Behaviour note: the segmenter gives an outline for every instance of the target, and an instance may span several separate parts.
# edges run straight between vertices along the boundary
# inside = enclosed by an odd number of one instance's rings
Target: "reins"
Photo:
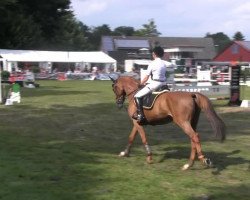
[[[139,88],[136,88],[136,89],[129,93],[125,95],[125,100],[127,96],[128,97],[139,90]],[[125,110],[127,110],[127,106],[123,105],[125,106],[123,106]],[[133,99],[134,98],[131,98],[128,103],[129,104]]]
[[[140,89],[138,88],[134,90],[128,94],[126,94],[126,98],[127,97],[136,92]]]

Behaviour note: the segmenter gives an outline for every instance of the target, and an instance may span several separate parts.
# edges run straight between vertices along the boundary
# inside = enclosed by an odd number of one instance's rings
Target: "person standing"
[[[153,49],[152,54],[153,60],[149,65],[146,72],[146,76],[141,80],[141,85],[145,85],[142,89],[136,93],[134,97],[137,108],[137,113],[131,117],[137,120],[139,124],[141,124],[146,123],[146,119],[144,115],[143,108],[143,97],[149,93],[159,88],[163,85],[166,85],[166,70],[167,70],[166,66],[164,62],[161,58],[163,57],[164,53],[164,51],[162,47],[158,46]],[[146,84],[148,80],[150,80],[149,84],[146,85]],[[150,79],[151,76],[151,81]]]

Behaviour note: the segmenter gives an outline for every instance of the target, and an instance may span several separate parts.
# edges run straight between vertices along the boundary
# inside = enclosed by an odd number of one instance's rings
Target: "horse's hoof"
[[[147,156],[147,159],[146,160],[148,164],[152,164],[153,162],[152,156]]]
[[[125,151],[121,151],[123,152],[120,152],[119,157],[127,157],[128,155]]]
[[[205,166],[210,168],[214,167],[214,166],[212,162],[209,158],[204,158],[202,162],[203,162],[203,166],[204,164]]]
[[[182,168],[183,172],[184,171],[190,168],[191,166],[189,164],[185,164]]]

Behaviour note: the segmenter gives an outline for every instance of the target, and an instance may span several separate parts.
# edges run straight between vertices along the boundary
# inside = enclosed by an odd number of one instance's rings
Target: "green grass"
[[[183,200],[202,199],[206,198],[218,200],[225,199],[229,200],[250,198],[250,156],[249,152],[250,146],[250,114],[249,109],[230,108],[220,102],[214,102],[219,113],[227,125],[228,131],[227,140],[222,144],[212,140],[211,128],[206,119],[201,115],[198,131],[200,132],[204,153],[214,161],[216,168],[206,169],[197,161],[191,170],[183,172],[181,168],[188,160],[190,149],[189,140],[181,130],[173,124],[152,127],[147,125],[146,130],[149,143],[152,147],[154,163],[149,166],[146,162],[145,153],[139,137],[137,137],[129,158],[118,158],[118,154],[126,146],[129,134],[132,126],[129,120],[125,109],[118,110],[114,101],[114,95],[109,81],[40,81],[40,88],[32,89],[22,88],[22,101],[20,105],[8,106],[1,105],[0,142],[0,199],[9,200],[108,200],[125,200],[129,199],[138,200],[156,199]],[[245,94],[250,100],[250,88],[245,88]]]

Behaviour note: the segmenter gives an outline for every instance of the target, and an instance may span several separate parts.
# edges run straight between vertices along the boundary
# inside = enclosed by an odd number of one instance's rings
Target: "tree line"
[[[50,50],[73,51],[85,51],[98,50],[101,40],[101,36],[105,35],[118,36],[144,36],[151,37],[160,36],[161,34],[157,29],[154,19],[149,19],[147,23],[143,24],[141,29],[135,29],[129,26],[120,26],[112,30],[107,23],[96,27],[91,27],[76,19],[73,12],[71,9],[71,0],[20,0],[0,0],[0,48],[5,49],[23,49]],[[233,40],[245,40],[243,34],[239,31],[235,33],[232,40],[222,32],[213,34],[207,33],[204,37],[210,37],[214,39],[214,43],[218,48],[219,52]]]

